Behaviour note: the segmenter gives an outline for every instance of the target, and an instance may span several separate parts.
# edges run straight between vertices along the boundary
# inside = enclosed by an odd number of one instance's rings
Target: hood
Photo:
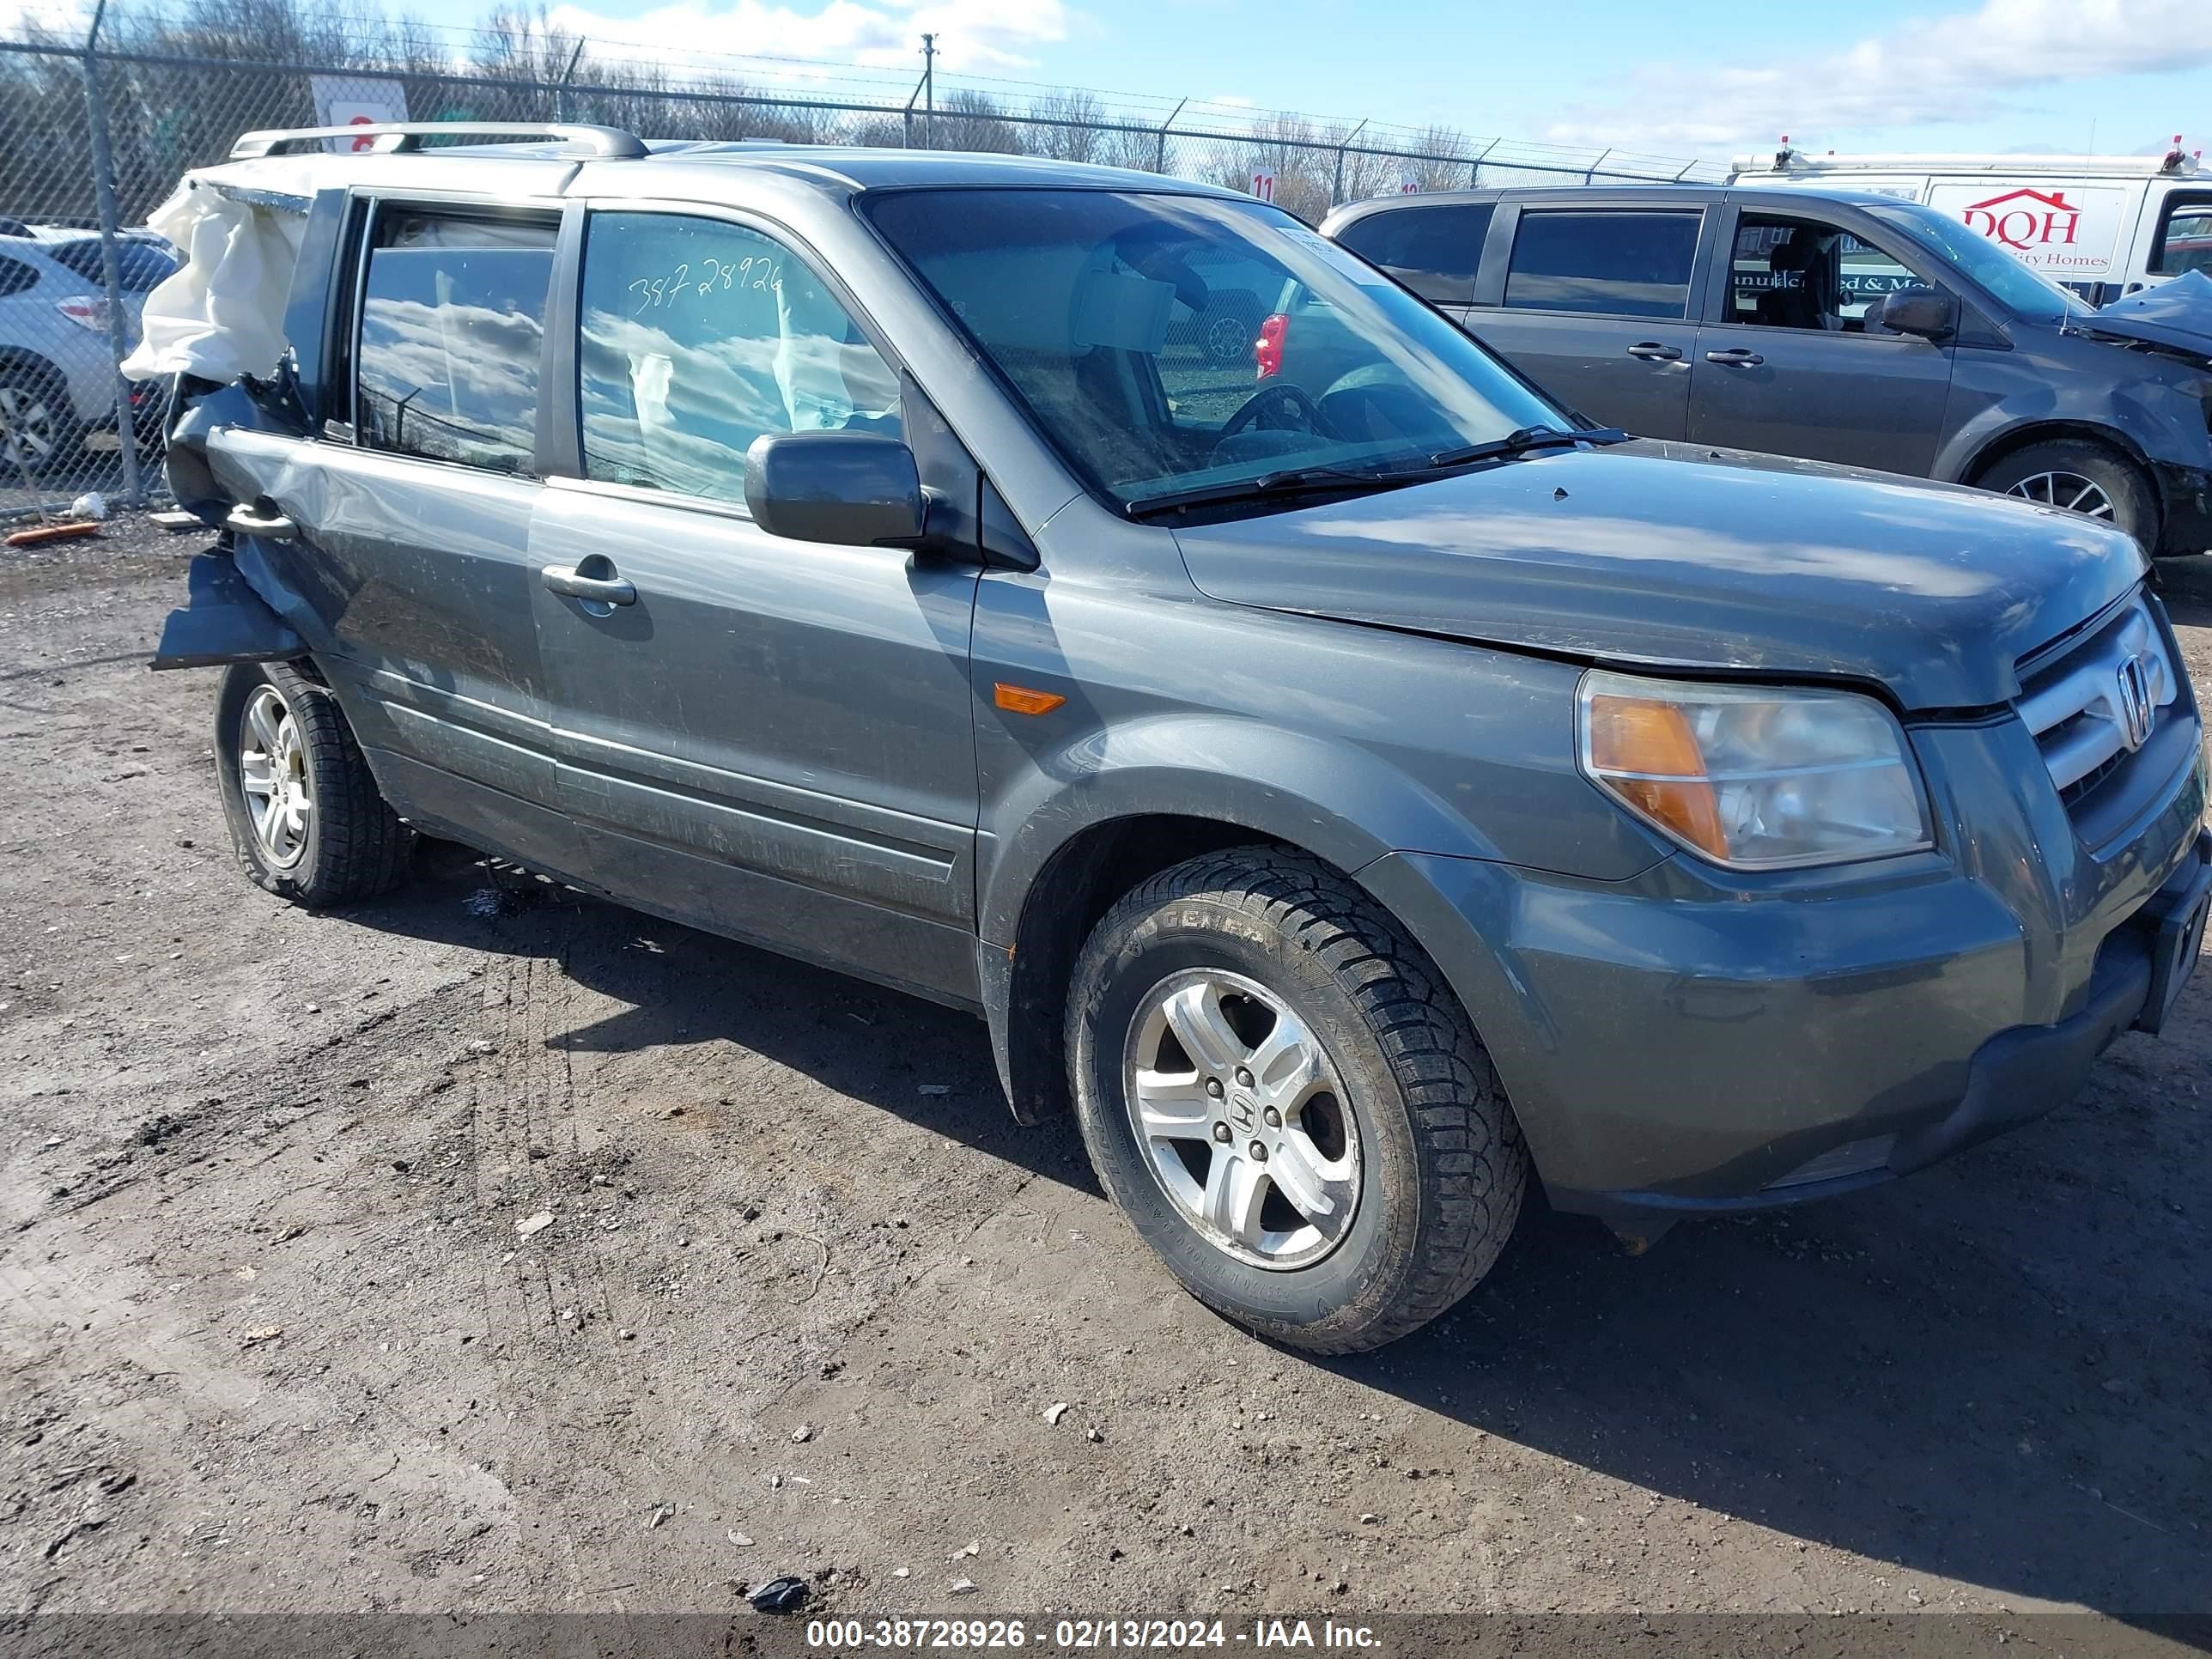
[[[1844,679],[1880,684],[1905,710],[1991,707],[2016,696],[2015,662],[2137,585],[2147,567],[2131,538],[2093,520],[1968,489],[1694,446],[1644,441],[1602,450],[1556,452],[1378,495],[1176,532],[1197,587],[1222,600],[1638,667]]]
[[[2098,310],[2094,319],[2082,319],[2073,325],[2086,332],[2170,347],[2212,360],[2212,280],[2200,271],[2192,271],[2167,282],[2124,296]]]

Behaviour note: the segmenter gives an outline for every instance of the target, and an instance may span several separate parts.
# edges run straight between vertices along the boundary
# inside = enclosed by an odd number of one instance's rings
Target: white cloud
[[[1801,146],[1822,147],[1860,132],[1983,119],[2008,107],[2017,95],[2064,82],[2133,73],[2182,70],[2212,63],[2212,39],[2201,0],[1985,0],[1978,10],[1907,22],[1818,57],[1738,69],[1711,60],[1669,64],[1641,72],[1614,102],[1580,106],[1546,136],[1561,143],[1589,143],[1595,135],[1656,151],[1715,155],[1729,149],[1770,145],[1785,131]]]
[[[556,5],[549,16],[554,27],[585,36],[606,58],[650,57],[684,62],[726,56],[808,58],[872,67],[921,68],[921,33],[938,33],[940,68],[949,73],[987,74],[1033,68],[1035,51],[1066,38],[1073,14],[1058,0],[834,0],[817,9],[757,0],[716,6],[708,0],[678,0],[632,17],[609,17],[577,3]]]

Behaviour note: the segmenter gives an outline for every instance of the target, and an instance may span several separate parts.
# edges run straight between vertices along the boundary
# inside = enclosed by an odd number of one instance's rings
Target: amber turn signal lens
[[[1705,775],[1705,763],[1689,721],[1680,708],[1668,702],[1601,693],[1589,701],[1589,767],[1607,787],[1638,810],[1686,842],[1720,860],[1729,857],[1728,838],[1723,827],[1715,788]]]
[[[1066,701],[1066,696],[1006,683],[994,683],[994,699],[996,707],[1003,710],[1030,715],[1042,715],[1061,707]]]

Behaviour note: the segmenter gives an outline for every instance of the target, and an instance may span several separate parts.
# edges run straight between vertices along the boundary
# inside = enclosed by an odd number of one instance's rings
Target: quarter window
[[[1641,212],[1524,211],[1516,228],[1504,293],[1504,304],[1510,307],[1665,319],[1686,317],[1701,215],[1692,212]]]
[[[814,431],[857,431],[901,436],[897,379],[842,305],[800,259],[774,239],[733,223],[675,215],[607,212],[591,218],[581,281],[580,389],[585,472],[592,478],[702,497],[742,501],[745,451],[762,434]]]
[[[2212,276],[2212,202],[2200,201],[2178,204],[2169,208],[2160,234],[2158,255],[2153,274],[2178,276],[2196,270]]]
[[[1434,304],[1462,306],[1473,304],[1474,280],[1495,206],[1486,202],[1398,209],[1372,213],[1346,226],[1336,240],[1388,272]]]
[[[471,218],[388,209],[380,211],[365,278],[358,349],[357,438],[364,447],[514,473],[529,473],[532,465],[544,318],[552,266],[556,228],[552,222]]]
[[[17,294],[36,286],[40,280],[40,273],[35,268],[20,260],[0,258],[0,295]]]

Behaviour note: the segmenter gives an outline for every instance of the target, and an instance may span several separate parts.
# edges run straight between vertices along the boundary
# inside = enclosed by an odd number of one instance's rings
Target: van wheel
[[[2058,440],[2031,445],[1999,459],[1975,480],[1980,487],[2040,505],[2073,511],[2113,524],[2134,536],[2148,554],[2158,551],[2160,514],[2153,487],[2130,459],[2106,446],[2086,440]]]
[[[251,880],[274,894],[308,908],[321,908],[366,899],[395,886],[408,872],[413,836],[385,801],[329,689],[288,665],[242,664],[228,668],[218,698],[215,750],[225,817],[240,862]]]
[[[1500,1083],[1463,1012],[1417,944],[1356,885],[1305,856],[1271,848],[1243,847],[1199,857],[1150,878],[1113,906],[1083,947],[1071,988],[1067,1039],[1073,1096],[1089,1153],[1103,1185],[1140,1235],[1188,1290],[1214,1310],[1267,1337],[1318,1352],[1373,1348],[1409,1333],[1449,1309],[1489,1270],[1514,1227],[1525,1186],[1527,1153]]]

